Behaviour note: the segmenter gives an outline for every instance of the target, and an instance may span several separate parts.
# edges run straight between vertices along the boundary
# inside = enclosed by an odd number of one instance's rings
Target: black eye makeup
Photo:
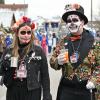
[[[23,35],[28,34],[29,35],[33,33],[30,31],[20,31],[20,34]]]
[[[71,18],[73,19],[67,19],[67,21],[65,22],[69,23],[74,22],[78,22],[80,20],[76,18]]]

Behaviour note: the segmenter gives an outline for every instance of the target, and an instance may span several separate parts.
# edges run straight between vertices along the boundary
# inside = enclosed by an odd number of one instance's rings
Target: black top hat
[[[66,22],[67,21],[67,17],[72,14],[77,14],[75,15],[81,16],[79,17],[83,19],[85,23],[83,24],[87,24],[88,23],[88,19],[87,18],[84,14],[84,10],[83,7],[77,4],[72,4],[74,5],[66,5],[65,8],[66,12],[62,15],[62,19]]]

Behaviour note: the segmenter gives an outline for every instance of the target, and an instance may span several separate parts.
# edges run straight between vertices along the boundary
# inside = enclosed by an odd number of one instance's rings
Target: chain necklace
[[[82,35],[81,38],[77,48],[76,47],[76,51],[73,43],[71,40],[71,42],[73,51],[75,52],[79,52],[78,51],[80,47],[80,45],[82,41]]]
[[[73,51],[74,51],[70,57],[71,64],[72,63],[77,63],[79,58],[79,55],[78,50],[79,50],[82,39],[82,35],[81,38],[81,39],[79,43],[77,49],[76,47],[76,51],[73,43],[71,40],[71,42]]]

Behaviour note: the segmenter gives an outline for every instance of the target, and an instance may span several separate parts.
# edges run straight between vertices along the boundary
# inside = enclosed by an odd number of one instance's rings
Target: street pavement
[[[50,84],[51,92],[53,100],[56,100],[56,97],[57,89],[61,75],[61,71],[56,71],[50,67],[50,66],[49,64],[49,68],[50,80]],[[6,100],[6,87],[4,86],[0,86],[0,100]],[[48,65],[49,63],[49,58],[51,57],[48,57]]]

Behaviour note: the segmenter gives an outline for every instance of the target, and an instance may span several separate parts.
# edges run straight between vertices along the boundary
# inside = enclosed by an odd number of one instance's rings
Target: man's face
[[[78,15],[76,15],[72,14],[74,15],[69,15],[67,19],[67,25],[68,29],[72,34],[77,35],[83,27],[84,23],[84,21],[82,19],[81,21]]]

